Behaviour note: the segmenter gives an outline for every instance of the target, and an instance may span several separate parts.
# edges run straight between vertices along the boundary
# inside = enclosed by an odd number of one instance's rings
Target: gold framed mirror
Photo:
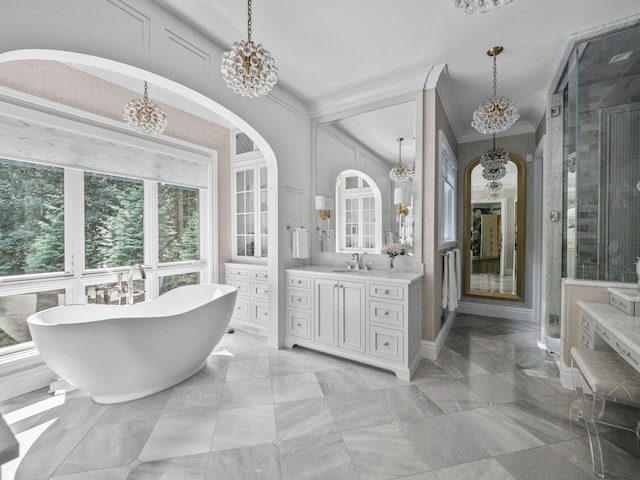
[[[482,177],[482,168],[479,157],[475,159],[466,167],[464,175],[464,219],[463,252],[463,295],[468,296],[495,298],[505,300],[524,301],[526,214],[526,164],[519,156],[509,153],[510,159],[506,166],[507,174],[500,180],[503,189],[496,195],[488,195],[486,188],[487,180]]]

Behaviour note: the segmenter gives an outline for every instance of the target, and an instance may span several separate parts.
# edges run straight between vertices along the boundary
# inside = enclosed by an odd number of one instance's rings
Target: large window
[[[178,261],[198,260],[200,256],[200,228],[199,205],[199,191],[195,189],[166,185],[159,185],[158,190],[159,250],[159,263]]]
[[[441,246],[446,246],[456,243],[457,239],[456,230],[456,225],[457,209],[456,205],[457,187],[457,160],[442,131],[440,131],[441,146],[440,159],[440,201],[441,205],[440,214],[440,240]]]
[[[0,159],[0,277],[53,272],[63,272],[64,266],[64,169]]]
[[[212,269],[203,254],[202,241],[210,225],[203,226],[202,202],[208,197],[203,189],[185,187],[158,182],[41,165],[0,158],[0,348],[28,346],[31,339],[26,321],[29,315],[44,309],[69,303],[119,304],[118,279],[125,283],[131,264],[145,265],[147,280],[141,280],[135,268],[134,290],[146,292],[133,298],[135,302],[145,301],[180,285],[197,284],[210,278]]]
[[[89,173],[85,173],[84,188],[85,218],[85,264],[87,269],[105,268],[144,263],[144,229],[143,225],[144,203],[144,190],[142,181]]]

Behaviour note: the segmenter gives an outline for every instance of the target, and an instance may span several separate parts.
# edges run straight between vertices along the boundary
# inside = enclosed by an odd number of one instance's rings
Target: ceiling
[[[444,101],[458,141],[462,143],[483,138],[470,125],[473,112],[481,102],[491,97],[492,79],[492,59],[485,52],[493,46],[502,45],[505,49],[498,57],[498,94],[513,99],[517,104],[521,118],[506,135],[534,131],[543,115],[546,94],[555,87],[559,68],[565,61],[571,39],[594,33],[604,26],[640,18],[640,2],[636,0],[517,0],[491,12],[469,15],[455,6],[452,0],[254,0],[252,6],[252,39],[270,51],[279,67],[279,86],[308,104],[312,115],[324,104],[349,92],[415,72],[428,72],[430,67],[446,64],[451,94]],[[159,5],[190,24],[224,49],[247,36],[247,3],[239,0],[153,0]]]

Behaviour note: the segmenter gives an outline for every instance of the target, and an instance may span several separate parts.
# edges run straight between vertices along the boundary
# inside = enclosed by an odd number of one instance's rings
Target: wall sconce
[[[317,211],[319,218],[323,220],[328,220],[331,216],[331,211],[327,207],[327,197],[322,195],[315,195],[315,208]]]
[[[406,190],[401,187],[396,187],[394,190],[394,205],[397,205],[397,215],[399,216],[406,217],[409,212],[408,207],[405,205],[406,201]]]

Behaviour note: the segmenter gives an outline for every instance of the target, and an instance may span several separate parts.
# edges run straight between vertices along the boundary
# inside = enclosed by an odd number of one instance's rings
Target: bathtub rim
[[[40,311],[30,315],[27,319],[27,324],[31,324],[45,327],[49,326],[51,327],[87,323],[91,323],[108,321],[120,319],[127,319],[144,318],[152,316],[156,318],[166,318],[191,312],[211,302],[238,291],[236,287],[226,284],[198,284],[196,285],[184,285],[171,290],[160,296],[131,305],[77,304],[61,305]],[[135,314],[139,311],[146,307],[148,308],[148,304],[163,298],[165,302],[168,294],[171,297],[175,295],[184,289],[192,289],[195,287],[209,287],[214,290],[219,287],[223,294],[215,298],[208,298],[178,312],[162,313],[155,312],[153,315]],[[107,312],[111,315],[103,318],[78,320],[62,322],[58,320],[54,321],[44,319],[53,311],[58,311],[62,309],[73,310],[91,309],[93,311]],[[118,312],[118,315],[113,315],[114,312]]]

